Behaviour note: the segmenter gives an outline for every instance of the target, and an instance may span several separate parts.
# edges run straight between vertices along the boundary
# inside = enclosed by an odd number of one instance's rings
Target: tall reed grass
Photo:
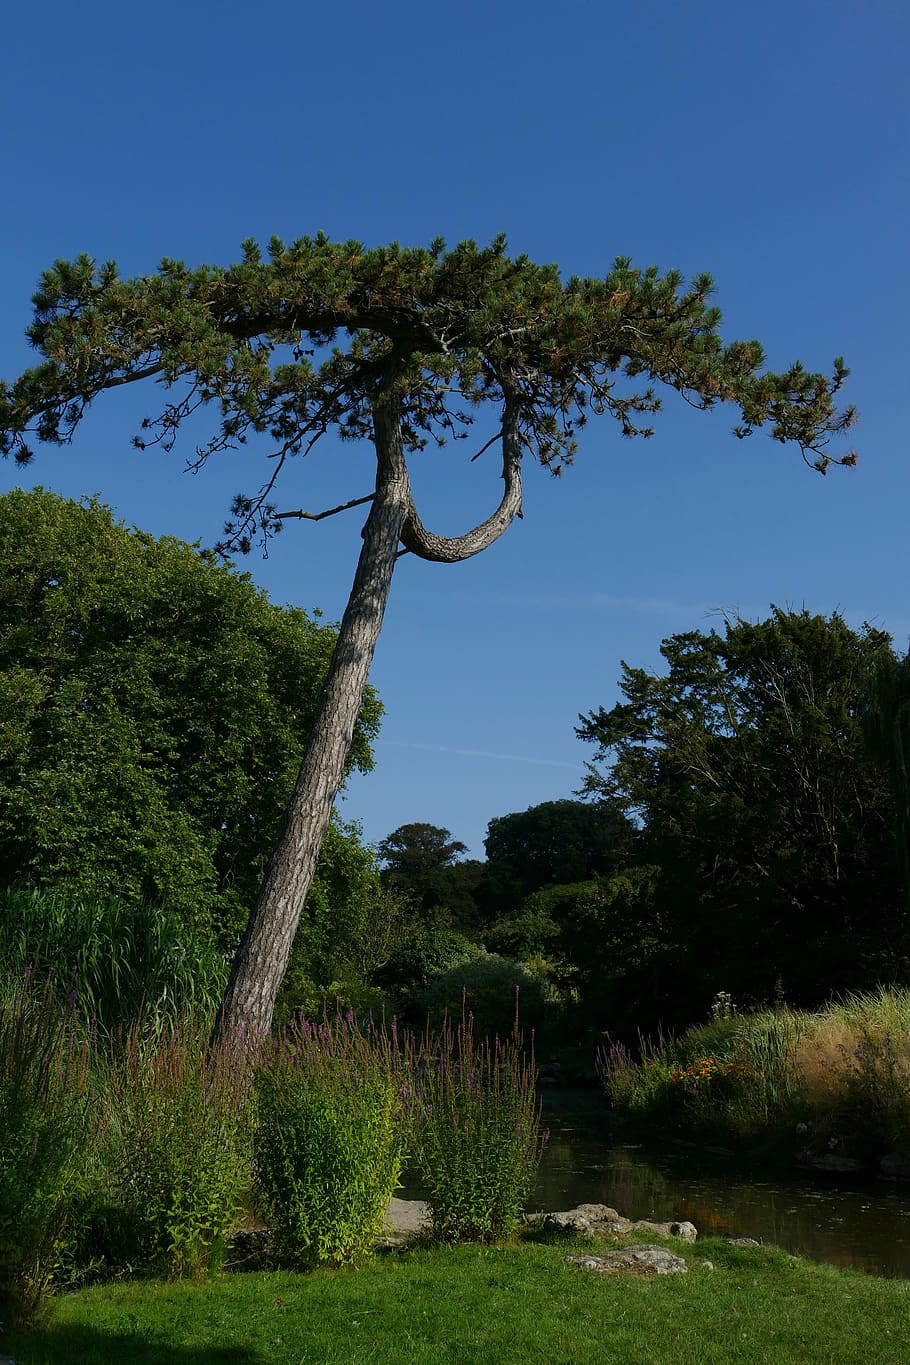
[[[55,892],[8,889],[0,892],[0,976],[11,982],[22,980],[27,972],[42,980],[52,974],[61,998],[76,990],[80,1009],[102,1029],[113,1030],[147,1011],[164,1024],[174,1023],[189,1013],[212,1013],[220,1000],[227,978],[227,963],[216,950],[193,934],[172,913],[148,904],[134,905]]]
[[[251,1117],[248,1079],[229,1047],[209,1048],[207,1027],[188,1017],[175,1023],[165,1036],[135,1023],[109,1058],[108,1190],[131,1230],[134,1260],[170,1277],[203,1277],[221,1266],[229,1238],[237,1229],[249,1191]]]
[[[678,1127],[717,1133],[741,1141],[778,1142],[811,1158],[834,1150],[872,1161],[889,1152],[910,1158],[910,989],[895,988],[848,996],[811,1015],[784,1008],[717,1019],[693,1028],[677,1040],[642,1041],[637,1058],[619,1044],[600,1050],[597,1070],[608,1096],[617,1109],[640,1123],[675,1123]]]
[[[27,981],[14,988],[8,985],[0,997],[0,1322],[28,1317],[38,1306],[48,1286],[65,1237],[70,1211],[82,1188],[89,1144],[97,1131],[97,1109],[91,1102],[91,1040],[72,1004],[55,1000],[48,988]]]

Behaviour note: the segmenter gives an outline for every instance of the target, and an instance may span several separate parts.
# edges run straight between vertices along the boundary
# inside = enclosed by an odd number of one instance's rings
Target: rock
[[[425,1232],[431,1227],[432,1219],[429,1204],[422,1200],[404,1200],[392,1197],[385,1216],[383,1231],[383,1245],[392,1246],[399,1244],[406,1238]]]
[[[656,1245],[645,1244],[629,1246],[611,1251],[607,1251],[595,1256],[591,1255],[569,1256],[565,1257],[566,1262],[592,1272],[605,1274],[626,1273],[641,1275],[659,1275],[677,1273],[687,1273],[688,1267],[682,1258]]]
[[[656,1223],[645,1220],[638,1220],[628,1225],[632,1230],[649,1232],[655,1235],[667,1238],[674,1237],[687,1242],[694,1242],[698,1237],[697,1229],[690,1221]]]
[[[670,1235],[674,1237],[689,1243],[694,1243],[698,1237],[698,1232],[694,1224],[687,1220],[678,1222],[670,1223]]]
[[[830,1152],[821,1156],[807,1157],[805,1164],[812,1169],[824,1172],[850,1174],[861,1172],[866,1168],[866,1163],[861,1160],[834,1152]]]
[[[568,1236],[624,1235],[633,1230],[665,1238],[674,1238],[693,1243],[698,1237],[697,1228],[689,1221],[672,1221],[657,1223],[646,1220],[633,1221],[625,1218],[609,1205],[583,1203],[568,1211],[550,1213],[543,1216],[541,1227],[546,1231]]]
[[[546,1232],[564,1236],[576,1236],[593,1237],[594,1231],[589,1221],[577,1209],[568,1211],[555,1212],[544,1215],[541,1225],[542,1230]]]
[[[755,1239],[750,1237],[728,1237],[725,1240],[728,1245],[742,1248],[756,1248],[761,1246],[761,1243]]]
[[[713,1262],[707,1259],[703,1259],[696,1262],[697,1265],[708,1271],[714,1271],[715,1267]]]
[[[910,1179],[910,1159],[895,1153],[890,1153],[881,1157],[879,1161],[879,1171],[882,1176],[889,1179]]]

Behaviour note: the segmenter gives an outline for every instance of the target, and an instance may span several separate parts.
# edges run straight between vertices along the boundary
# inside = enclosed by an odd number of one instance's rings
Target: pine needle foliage
[[[134,444],[172,446],[183,422],[202,408],[216,413],[211,436],[197,447],[194,463],[261,437],[274,463],[257,492],[237,495],[225,541],[246,551],[256,530],[268,536],[282,526],[270,496],[286,460],[306,454],[330,427],[346,439],[370,436],[374,401],[394,402],[400,413],[405,450],[465,436],[480,404],[510,400],[517,408],[520,443],[556,474],[574,458],[578,432],[592,414],[610,414],[626,436],[649,436],[661,401],[654,384],[670,387],[700,409],[727,401],[739,407],[738,438],[766,426],[775,440],[795,443],[818,471],[856,457],[831,454],[828,441],[853,425],[855,411],[834,404],[848,371],[838,357],[828,377],[797,362],[778,374],[764,370],[764,351],[757,340],[723,342],[710,274],[698,274],[688,283],[677,270],[639,269],[620,256],[602,278],[561,277],[557,267],[509,256],[504,236],[483,247],[467,240],[448,251],[438,238],[425,249],[332,241],[322,233],[287,244],[273,236],[265,253],[250,239],[243,244],[243,260],[226,268],[164,259],[155,273],[124,279],[113,262],[98,264],[88,254],[57,262],[41,276],[28,337],[44,359],[11,384],[0,384],[0,452],[27,464],[35,441],[68,444],[93,399],[107,389],[153,378],[172,396],[142,423]]]

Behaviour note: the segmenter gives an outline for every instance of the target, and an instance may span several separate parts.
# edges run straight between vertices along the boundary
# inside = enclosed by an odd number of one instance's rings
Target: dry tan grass
[[[843,1091],[845,1079],[859,1070],[855,1054],[860,1039],[857,1031],[838,1016],[821,1015],[794,1044],[792,1055],[793,1067],[801,1089],[811,1107],[824,1109],[836,1101]]]

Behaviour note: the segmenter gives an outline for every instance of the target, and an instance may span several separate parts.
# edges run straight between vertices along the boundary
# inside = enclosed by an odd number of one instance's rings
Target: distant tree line
[[[880,629],[851,630],[842,617],[774,609],[765,622],[726,621],[722,629],[670,636],[658,672],[623,665],[619,702],[581,716],[577,732],[593,754],[583,793],[493,818],[479,860],[447,829],[416,821],[398,827],[372,849],[356,826],[334,819],[305,908],[279,1003],[281,1013],[321,1010],[324,1000],[398,1012],[415,1024],[466,1004],[496,1028],[509,1028],[517,986],[522,1018],[548,1038],[686,1025],[705,1015],[720,990],[744,1005],[781,999],[812,1007],[834,993],[909,979],[910,666]],[[40,489],[0,499],[0,886],[157,907],[230,956],[254,899],[296,770],[334,637],[333,628],[294,609],[275,607],[249,580],[195,547],[125,528],[98,502],[70,503]],[[348,763],[368,770],[382,706],[368,691]]]

